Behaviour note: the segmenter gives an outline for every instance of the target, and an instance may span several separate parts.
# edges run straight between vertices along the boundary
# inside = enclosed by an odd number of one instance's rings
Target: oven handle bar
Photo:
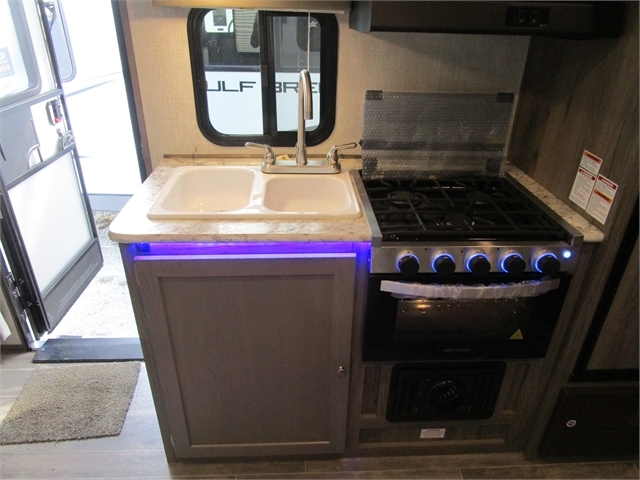
[[[560,286],[560,279],[545,278],[541,280],[533,280],[514,283],[470,286],[457,284],[453,285],[431,284],[424,284],[383,280],[379,290],[392,293],[395,298],[406,299],[434,299],[467,300],[502,299],[509,299],[535,297],[556,289]]]

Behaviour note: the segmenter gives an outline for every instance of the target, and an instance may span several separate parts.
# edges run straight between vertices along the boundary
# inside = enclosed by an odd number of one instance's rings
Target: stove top
[[[500,177],[483,178],[478,177],[446,180],[363,180],[365,190],[384,241],[414,242],[419,241],[493,241],[497,240],[514,241],[563,241],[568,233],[552,218],[508,180]]]
[[[435,273],[439,275],[500,273],[505,274],[554,274],[558,272],[570,272],[575,269],[582,235],[515,182],[503,177],[466,177],[462,178],[406,180],[398,179],[363,179],[359,171],[352,173],[372,234],[372,253],[369,267],[372,273],[401,273],[406,276],[422,273]]]

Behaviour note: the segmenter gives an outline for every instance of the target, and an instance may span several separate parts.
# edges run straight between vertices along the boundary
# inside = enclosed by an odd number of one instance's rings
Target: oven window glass
[[[446,300],[442,299],[416,300],[398,300],[394,336],[394,340],[398,341],[409,342],[423,341],[436,336],[441,339],[451,338],[455,339],[463,333],[468,336],[481,335],[485,338],[508,338],[515,335],[530,324],[532,312],[534,311],[532,298],[511,299],[479,300]]]
[[[548,280],[540,274],[509,275],[491,274],[486,276],[464,275],[454,276],[447,282],[437,275],[417,275],[408,283],[399,280],[398,275],[372,274],[369,278],[363,342],[363,361],[405,361],[475,359],[543,358],[549,345],[570,284],[571,275],[559,274]],[[409,289],[416,288],[415,293],[397,291],[396,283],[405,284]]]

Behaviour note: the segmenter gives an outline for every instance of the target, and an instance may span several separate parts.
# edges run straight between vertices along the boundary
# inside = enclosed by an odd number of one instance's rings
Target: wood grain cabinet
[[[639,443],[638,428],[638,404],[639,398],[637,385],[614,385],[591,384],[565,386],[561,391],[539,449],[540,456],[557,457],[584,457],[637,455]]]
[[[172,445],[177,458],[315,454],[341,453],[345,448],[356,254],[351,253],[334,254],[162,256],[136,256],[133,260],[133,269],[144,314],[142,331],[149,337],[142,345],[151,350],[152,366],[157,371],[154,397],[160,396]]]

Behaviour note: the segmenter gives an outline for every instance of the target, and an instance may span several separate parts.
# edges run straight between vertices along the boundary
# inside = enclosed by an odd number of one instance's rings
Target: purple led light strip
[[[227,255],[250,254],[271,255],[316,253],[347,253],[370,248],[370,244],[363,242],[287,242],[279,243],[272,243],[137,243],[130,246],[135,255],[155,256],[178,255]]]

